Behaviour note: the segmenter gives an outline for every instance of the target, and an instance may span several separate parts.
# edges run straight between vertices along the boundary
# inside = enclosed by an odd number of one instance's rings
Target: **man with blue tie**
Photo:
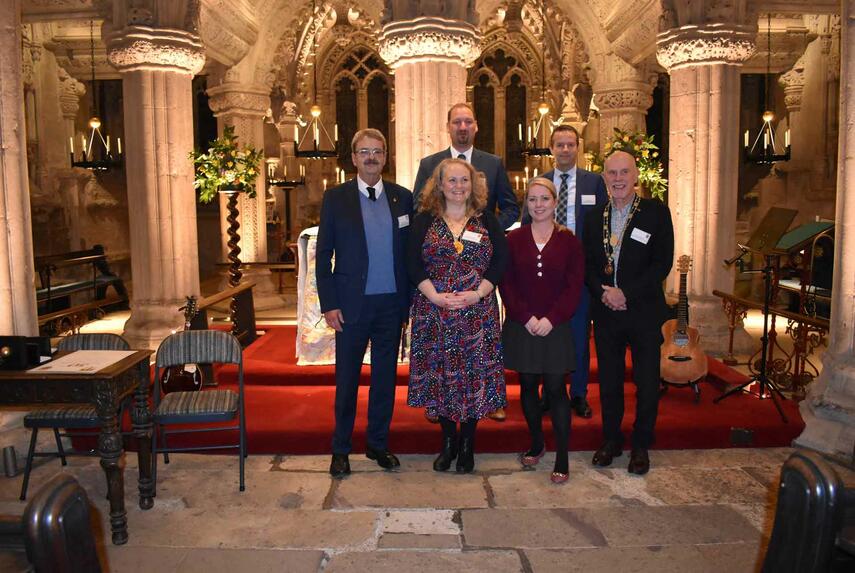
[[[569,125],[559,125],[554,130],[550,139],[550,149],[554,158],[555,170],[542,174],[544,178],[552,180],[558,192],[558,200],[555,212],[556,223],[568,227],[581,240],[584,221],[586,214],[609,202],[603,178],[576,166],[578,154],[579,135],[577,130]],[[590,351],[589,347],[590,317],[590,295],[584,288],[579,304],[571,321],[577,368],[572,374],[570,391],[571,399],[571,408],[579,417],[592,418],[592,411],[586,397],[589,373]],[[530,220],[526,212],[522,222],[526,225]]]
[[[386,470],[396,470],[400,465],[398,458],[388,450],[388,436],[394,404],[397,358],[402,326],[408,319],[410,289],[405,263],[413,196],[409,190],[380,178],[386,159],[386,139],[376,128],[357,131],[352,140],[352,160],[357,169],[356,178],[325,192],[322,204],[316,251],[316,277],[320,307],[327,325],[336,331],[336,368],[335,427],[332,444],[331,476],[341,479],[350,473],[349,455],[355,418],[360,373],[367,344],[371,342],[371,375],[369,396],[366,456]]]
[[[501,160],[498,156],[477,149],[473,146],[478,127],[472,107],[467,103],[457,103],[450,108],[447,118],[447,129],[452,143],[449,148],[421,159],[414,187],[414,202],[418,211],[419,194],[436,167],[443,160],[449,158],[457,158],[468,162],[485,176],[488,193],[486,210],[494,214],[498,208],[497,218],[503,229],[507,229],[519,219],[520,211],[516,196],[511,187],[509,179]]]

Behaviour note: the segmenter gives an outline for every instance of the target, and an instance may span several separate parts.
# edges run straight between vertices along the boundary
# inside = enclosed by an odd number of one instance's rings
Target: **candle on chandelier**
[[[790,131],[788,128],[785,132],[785,147],[790,147]]]
[[[526,185],[529,178],[529,170],[528,166],[525,166],[524,170]]]
[[[522,124],[520,122],[518,125],[518,136],[520,141],[522,142],[523,138]]]
[[[326,190],[327,188],[327,180],[325,177],[323,180],[323,189]]]
[[[532,133],[531,126],[528,126],[527,129],[527,140],[530,144],[532,140]]]
[[[73,137],[69,137],[69,149],[71,154],[73,155],[74,152]]]
[[[749,144],[749,130],[746,130],[744,134],[744,147],[747,148],[748,148]]]
[[[339,138],[338,131],[338,127],[337,123],[335,124],[334,125],[334,139],[337,144]]]
[[[117,149],[118,155],[122,155],[122,151],[121,138],[119,137],[117,137]]]
[[[767,150],[768,146],[769,139],[768,135],[769,134],[764,132],[763,136],[764,142],[764,151]]]
[[[516,175],[515,178],[515,189],[518,190],[520,189],[520,179],[519,175]]]
[[[110,150],[110,137],[111,136],[107,135],[105,143],[105,146],[107,154],[109,154]]]
[[[537,178],[538,174],[538,169],[536,168],[534,168],[533,174],[533,178]]]

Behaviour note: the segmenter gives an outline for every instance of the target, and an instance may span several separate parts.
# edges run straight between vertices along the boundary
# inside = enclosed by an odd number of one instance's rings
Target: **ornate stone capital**
[[[393,70],[407,63],[425,61],[450,61],[468,67],[480,56],[481,50],[477,28],[466,22],[434,17],[420,17],[412,20],[390,22],[384,25],[380,39],[380,55]]]
[[[263,117],[270,106],[269,90],[265,87],[253,86],[248,86],[241,83],[228,82],[206,89],[209,96],[209,105],[215,116],[240,115]]]
[[[638,82],[627,82],[613,85],[595,86],[594,103],[602,114],[633,112],[646,113],[653,102],[651,86]]]
[[[66,119],[74,120],[79,108],[79,101],[86,91],[84,85],[76,79],[71,76],[65,69],[58,67],[57,72],[59,84],[59,98],[62,115]]]
[[[172,71],[194,75],[202,69],[205,59],[203,48],[198,36],[184,30],[160,28],[156,29],[143,26],[129,26],[107,36],[108,61],[121,72],[141,70],[153,70]]]
[[[753,54],[755,47],[755,34],[751,27],[742,25],[720,24],[709,24],[702,27],[691,25],[674,28],[658,34],[657,39],[657,58],[660,64],[669,71],[683,66],[710,64],[741,64]]]
[[[785,97],[785,103],[789,111],[796,111],[800,110],[802,99],[802,95],[805,83],[804,64],[801,57],[793,67],[787,72],[781,75],[778,81],[781,86],[784,87]]]

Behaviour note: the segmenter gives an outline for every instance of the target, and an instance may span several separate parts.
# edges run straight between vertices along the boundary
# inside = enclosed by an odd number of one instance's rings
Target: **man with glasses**
[[[447,128],[452,143],[449,148],[424,158],[420,162],[414,188],[414,199],[417,209],[420,192],[438,164],[443,160],[449,158],[463,159],[471,164],[485,176],[488,193],[487,210],[492,213],[499,211],[497,218],[505,230],[518,220],[520,213],[519,206],[501,159],[497,156],[474,148],[474,140],[478,130],[473,108],[468,103],[457,103],[450,108],[447,118]]]
[[[322,203],[316,253],[316,278],[321,310],[328,325],[336,331],[336,369],[335,428],[332,443],[331,476],[341,479],[350,473],[349,457],[362,362],[369,340],[371,344],[371,373],[369,397],[366,456],[386,470],[395,470],[401,465],[396,456],[389,451],[387,440],[394,406],[397,357],[402,327],[408,318],[410,288],[404,261],[413,201],[409,190],[381,178],[386,159],[386,139],[376,128],[357,131],[352,140],[352,160],[357,169],[357,178],[326,191]]]

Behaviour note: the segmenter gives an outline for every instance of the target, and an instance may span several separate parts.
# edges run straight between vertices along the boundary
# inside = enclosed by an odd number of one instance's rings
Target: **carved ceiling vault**
[[[37,32],[34,41],[56,55],[59,65],[78,81],[90,78],[89,21],[96,20],[96,77],[117,79],[118,73],[108,62],[100,35],[103,21],[105,31],[132,23],[176,28],[198,35],[205,51],[206,69],[217,79],[268,87],[285,99],[304,105],[311,96],[312,67],[317,59],[319,79],[331,80],[340,59],[349,49],[360,44],[378,53],[382,24],[398,13],[439,9],[458,10],[478,26],[481,51],[501,43],[508,45],[539,85],[541,81],[541,57],[546,61],[546,85],[557,105],[578,86],[614,86],[626,82],[649,83],[652,74],[666,70],[661,64],[683,56],[667,50],[686,49],[690,44],[677,42],[663,48],[659,33],[686,25],[730,25],[746,33],[746,41],[754,46],[753,56],[748,49],[738,57],[745,60],[744,71],[763,72],[766,59],[765,13],[772,12],[772,69],[782,73],[790,69],[811,42],[818,38],[834,57],[839,51],[839,41],[833,40],[834,14],[839,12],[839,0],[471,0],[450,5],[441,2],[380,0],[316,0],[314,14],[312,0],[21,0],[23,21]]]

